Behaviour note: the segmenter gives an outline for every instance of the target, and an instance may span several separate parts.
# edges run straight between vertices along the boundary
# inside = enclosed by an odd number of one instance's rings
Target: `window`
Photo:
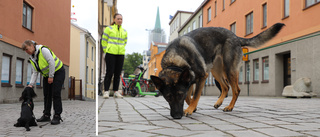
[[[230,5],[235,2],[235,0],[231,0],[231,1]]]
[[[31,61],[28,61],[27,72],[27,85],[31,84],[30,83],[32,72],[32,67],[33,67],[30,62]]]
[[[267,4],[265,4],[267,3],[263,4],[262,9],[263,7],[263,21],[262,28],[266,27],[267,25]]]
[[[39,72],[37,78],[36,83],[36,87],[41,87],[41,74]]]
[[[191,30],[190,26],[189,25],[187,32],[189,33]]]
[[[230,25],[230,29],[235,35],[236,33],[236,22],[234,22],[234,23]]]
[[[288,17],[289,15],[289,3],[290,5],[289,0],[284,0],[284,18]]]
[[[199,28],[203,27],[202,26],[202,15],[200,15],[199,18]]]
[[[242,83],[243,81],[243,67],[241,66],[239,70],[239,83]]]
[[[246,15],[246,35],[248,35],[252,33],[253,33],[253,12],[252,12]]]
[[[255,83],[259,81],[259,61],[260,60],[256,59],[254,60],[253,61],[253,68],[254,66],[253,71],[254,75],[253,82]]]
[[[89,58],[89,54],[88,56],[89,52],[89,43],[90,42],[86,41],[86,54],[87,58]]]
[[[222,11],[226,10],[225,9],[225,0],[223,0],[223,4]]]
[[[212,21],[211,20],[211,7],[209,7],[207,11],[208,13],[208,22]]]
[[[193,21],[192,26],[192,30],[193,30],[197,29],[196,22],[197,21]]]
[[[17,58],[16,63],[16,73],[15,80],[15,84],[18,85],[22,86],[23,80],[22,82],[23,78],[23,64],[24,60],[20,58]]]
[[[245,61],[245,66],[246,70],[245,68],[246,72],[246,76],[245,79],[246,83],[249,83],[250,79],[250,64],[248,63],[250,63],[248,60],[246,63]]]
[[[1,85],[4,86],[11,86],[10,84],[11,80],[10,82],[11,78],[10,80],[11,72],[11,60],[12,56],[11,55],[3,54],[2,60],[2,64],[1,79]]]
[[[269,80],[269,58],[268,57],[264,57],[263,59],[262,57],[262,67],[263,71],[262,69],[263,73],[262,78],[263,82],[268,82]]]
[[[29,5],[27,3],[23,3],[23,17],[22,15],[23,19],[22,26],[30,30],[32,30],[32,22],[33,8]]]
[[[94,76],[94,72],[92,68],[91,70],[91,84],[93,84]]]
[[[92,47],[92,51],[91,56],[93,62],[94,60],[94,47]]]
[[[312,6],[320,2],[320,0],[305,0],[305,8]]]
[[[217,15],[217,1],[215,1],[215,18]]]
[[[86,66],[86,83],[89,83],[88,77],[89,77],[88,75],[89,71],[88,73],[89,69],[88,71],[88,66]]]

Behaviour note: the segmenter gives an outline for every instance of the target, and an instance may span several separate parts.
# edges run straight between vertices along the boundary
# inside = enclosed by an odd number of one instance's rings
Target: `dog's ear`
[[[160,90],[160,88],[164,86],[165,84],[163,80],[156,76],[151,75],[151,77],[150,75],[151,79],[155,85],[156,87],[156,88]]]
[[[191,77],[189,69],[185,69],[180,75],[179,81],[183,82],[188,83],[191,81]]]
[[[37,96],[33,89],[31,87],[30,93],[32,98],[36,97]]]

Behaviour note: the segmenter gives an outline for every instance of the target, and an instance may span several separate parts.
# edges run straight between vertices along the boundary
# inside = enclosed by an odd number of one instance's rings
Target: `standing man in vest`
[[[109,90],[112,76],[114,77],[113,81],[113,85],[114,97],[118,97],[123,98],[121,94],[118,91],[119,84],[120,80],[120,77],[123,65],[125,52],[125,47],[127,43],[127,32],[126,30],[122,28],[122,15],[117,13],[116,13],[113,18],[114,21],[111,26],[106,27],[103,34],[101,43],[102,43],[103,50],[106,55],[105,56],[106,70],[106,74],[104,82],[104,93],[103,98],[109,98]]]
[[[43,87],[44,103],[44,107],[43,116],[39,119],[36,120],[39,122],[43,122],[50,121],[52,125],[60,124],[60,120],[62,121],[60,114],[62,113],[61,88],[64,82],[65,76],[65,70],[62,62],[51,50],[51,49],[43,45],[39,45],[35,42],[31,40],[26,40],[22,45],[22,49],[28,54],[30,55],[29,60],[33,67],[30,83],[29,83],[28,87],[34,87],[37,79],[38,73],[41,73],[43,77]],[[53,102],[54,115],[51,122],[50,116],[51,116],[51,112],[52,100]]]

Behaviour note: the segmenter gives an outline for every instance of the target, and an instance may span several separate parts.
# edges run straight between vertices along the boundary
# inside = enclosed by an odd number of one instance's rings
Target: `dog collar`
[[[165,69],[170,69],[178,72],[182,72],[184,70],[182,68],[175,66],[169,66]]]

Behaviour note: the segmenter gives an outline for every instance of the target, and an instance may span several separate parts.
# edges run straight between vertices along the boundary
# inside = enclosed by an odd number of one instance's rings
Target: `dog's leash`
[[[39,125],[39,128],[43,128],[41,127],[48,125],[50,123],[46,123],[42,125]]]

